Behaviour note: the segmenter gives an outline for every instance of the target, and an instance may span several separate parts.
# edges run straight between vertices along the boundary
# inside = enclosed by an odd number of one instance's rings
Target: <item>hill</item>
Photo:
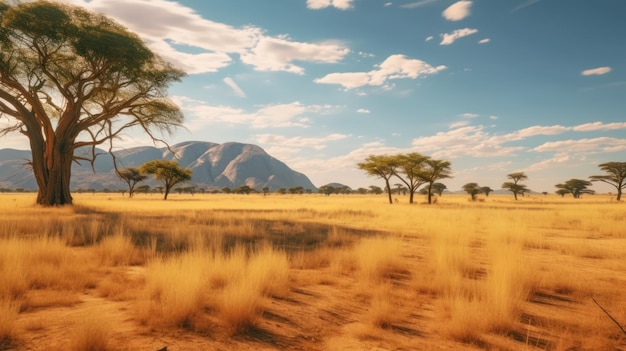
[[[170,149],[147,146],[134,147],[114,152],[118,168],[137,167],[145,162],[157,159],[171,160],[177,159],[180,165],[193,171],[193,176],[190,184],[199,188],[210,189],[228,187],[232,188],[244,185],[260,190],[266,186],[272,191],[281,188],[300,186],[306,189],[317,190],[307,176],[291,169],[284,163],[268,154],[260,146],[233,142],[218,144],[209,142],[189,141],[170,146]],[[93,168],[87,163],[75,164],[72,170],[71,189],[123,189],[126,185],[115,174],[113,158],[104,151],[100,150]],[[30,157],[30,151],[8,149],[0,149],[0,188],[13,188],[36,189],[37,185],[28,164]],[[150,185],[157,185],[157,182],[146,182]]]

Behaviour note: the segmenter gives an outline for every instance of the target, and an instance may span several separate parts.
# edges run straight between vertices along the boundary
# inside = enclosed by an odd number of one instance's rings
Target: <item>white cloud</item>
[[[416,59],[409,59],[402,55],[391,55],[382,63],[373,70],[368,72],[358,72],[332,73],[320,78],[313,80],[317,83],[322,84],[337,84],[343,86],[346,90],[368,85],[373,86],[383,86],[387,85],[389,80],[398,79],[404,79],[408,78],[413,79],[424,76],[435,74],[448,67],[442,65],[434,67],[423,61]]]
[[[583,132],[588,131],[609,130],[613,130],[626,129],[626,122],[616,122],[612,123],[596,122],[591,122],[593,123],[588,123],[576,126],[571,129],[577,131]]]
[[[427,42],[428,42],[434,39],[434,37],[433,36],[429,36],[424,40]]]
[[[307,0],[307,8],[316,10],[323,9],[329,7],[334,7],[341,10],[345,10],[349,9],[353,7],[352,2],[353,4],[354,0]]]
[[[468,121],[460,121],[453,123],[448,127],[451,129],[455,129],[457,128],[466,126],[470,124],[470,122]]]
[[[161,0],[68,0],[74,3],[115,19],[140,36],[156,52],[190,74],[213,72],[231,64],[234,57],[242,57],[242,61],[258,70],[284,71],[301,74],[304,70],[292,62],[297,61],[324,63],[332,63],[340,61],[350,51],[344,46],[335,42],[307,43],[291,41],[283,36],[275,37],[267,36],[263,29],[253,26],[235,27],[203,18],[192,9],[173,1]],[[350,0],[335,1],[335,6],[342,6]]]
[[[224,83],[230,87],[236,95],[240,97],[245,98],[246,96],[245,92],[241,89],[233,79],[229,77],[227,77],[223,79]]]
[[[490,42],[492,40],[489,38],[486,38],[482,39],[477,43],[481,44],[485,44]]]
[[[214,124],[219,123],[230,125],[246,125],[254,129],[272,128],[293,127],[299,127],[306,128],[310,126],[311,121],[307,114],[325,114],[329,111],[337,108],[335,106],[319,105],[304,105],[297,101],[289,104],[278,104],[262,106],[257,111],[246,111],[242,109],[228,106],[217,106],[209,105],[204,102],[182,97],[173,97],[187,117],[185,127],[191,131],[197,131]]]
[[[472,5],[472,1],[463,0],[455,3],[448,7],[442,14],[445,19],[452,21],[459,21],[469,16],[470,14],[470,8]]]
[[[495,115],[492,115],[488,117],[492,120],[496,120],[500,118],[499,117]]]
[[[496,140],[486,132],[484,126],[465,126],[444,132],[440,132],[432,136],[416,138],[412,142],[413,147],[423,152],[431,152],[433,157],[456,158],[464,156],[483,157],[491,157],[511,155],[518,151],[523,150],[523,147],[504,147],[502,141]]]
[[[388,2],[384,4],[384,7],[387,7],[392,5],[392,2]]]
[[[366,114],[370,114],[371,112],[370,110],[361,108],[362,109],[358,109],[357,112],[360,113]]]
[[[598,138],[590,138],[574,140],[575,139],[564,140],[551,142],[547,142],[534,148],[533,151],[540,152],[560,152],[566,149],[568,153],[579,153],[583,152],[588,153],[601,153],[614,152],[626,150],[626,139],[622,139],[606,137],[600,137]]]
[[[608,73],[612,71],[611,67],[605,66],[603,67],[599,67],[582,71],[581,73],[583,76],[598,75],[603,75]]]
[[[463,156],[482,157],[491,157],[512,155],[519,151],[527,150],[527,147],[517,146],[506,146],[507,143],[522,141],[532,137],[544,135],[557,135],[567,132],[586,132],[602,130],[611,130],[626,129],[626,123],[611,123],[605,124],[601,122],[589,123],[570,127],[558,125],[548,126],[532,126],[502,135],[489,134],[484,126],[471,126],[462,122],[450,125],[451,130],[444,132],[440,132],[432,136],[420,137],[413,140],[412,144],[417,150],[433,153],[434,157],[458,158]],[[626,139],[621,139],[605,137],[601,138],[547,142],[530,150],[537,152],[560,152],[564,150],[571,152],[612,152],[626,150]]]
[[[407,8],[409,9],[421,7],[429,4],[437,2],[439,0],[422,0],[420,1],[419,1],[402,5],[399,6],[402,8]]]
[[[451,33],[447,33],[441,34],[442,40],[440,44],[441,45],[449,45],[453,43],[457,40],[463,37],[464,37],[477,33],[478,31],[477,29],[463,28],[465,29],[460,29],[456,30]]]
[[[272,147],[285,147],[289,148],[291,153],[294,150],[298,151],[304,148],[311,148],[315,150],[321,150],[327,147],[327,143],[335,141],[343,140],[350,137],[351,135],[335,133],[337,134],[332,134],[322,137],[290,137],[272,134],[260,134],[255,136],[255,139],[258,143]]]
[[[294,60],[324,63],[337,63],[350,51],[337,43],[314,44],[290,41],[282,38],[266,37],[262,37],[255,47],[246,53],[241,54],[241,62],[254,66],[256,70],[263,71],[284,71],[299,74],[304,74],[304,69],[292,63]]]
[[[458,117],[469,118],[475,118],[479,116],[479,114],[471,113],[464,113],[460,115],[458,115]]]

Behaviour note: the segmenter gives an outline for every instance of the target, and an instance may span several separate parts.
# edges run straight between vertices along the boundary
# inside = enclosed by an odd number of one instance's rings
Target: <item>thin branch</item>
[[[611,319],[618,327],[622,332],[625,336],[626,335],[626,331],[622,325],[605,309],[592,297],[592,301]]]

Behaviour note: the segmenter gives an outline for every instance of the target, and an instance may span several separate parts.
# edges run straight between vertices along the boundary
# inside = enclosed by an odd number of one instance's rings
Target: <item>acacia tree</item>
[[[462,186],[463,190],[467,192],[471,197],[471,201],[475,201],[476,197],[476,195],[482,192],[482,188],[476,183],[468,183]]]
[[[428,158],[424,160],[421,172],[420,173],[420,178],[427,184],[426,189],[427,189],[428,203],[431,204],[432,202],[432,196],[434,183],[438,180],[442,179],[451,178],[451,164],[449,161],[432,159],[433,158]]]
[[[95,146],[107,143],[110,153],[113,140],[130,127],[140,127],[156,142],[155,130],[170,132],[184,120],[177,106],[167,98],[165,91],[169,84],[180,79],[185,73],[176,69],[149,50],[139,38],[122,26],[101,15],[88,12],[79,7],[58,2],[40,1],[30,2],[0,3],[0,116],[9,122],[0,129],[0,136],[19,131],[29,139],[32,157],[30,162],[38,187],[37,203],[46,206],[71,204],[70,183],[72,161],[84,160],[93,163],[97,155]],[[74,155],[78,148],[85,148],[91,151],[84,155]]]
[[[589,181],[578,179],[571,179],[563,183],[555,185],[556,188],[563,191],[566,194],[572,194],[574,198],[580,198],[582,194],[593,194],[596,192],[586,187],[590,186],[592,183]],[[559,194],[564,195],[561,191]]]
[[[445,184],[441,183],[436,183],[432,184],[432,191],[439,195],[437,196],[442,196],[443,192],[443,191],[447,189],[447,187]]]
[[[377,155],[371,155],[366,158],[364,162],[356,164],[358,168],[366,172],[370,176],[375,176],[384,179],[388,196],[388,200],[390,204],[393,204],[392,197],[392,192],[389,181],[390,181],[391,177],[395,175],[398,163],[395,157],[386,155],[375,156]]]
[[[606,175],[596,175],[589,177],[592,182],[599,181],[609,184],[615,187],[617,191],[617,195],[616,200],[619,201],[621,200],[622,191],[626,188],[626,162],[608,162],[606,163],[599,164],[600,169],[607,173]]]
[[[164,200],[166,200],[170,192],[175,185],[192,179],[192,172],[191,170],[180,167],[177,161],[153,160],[154,161],[149,161],[141,165],[139,169],[141,173],[153,175],[155,179],[163,181],[164,189]]]
[[[518,183],[522,180],[526,180],[528,178],[524,172],[517,172],[506,175],[508,176],[506,177],[514,181],[512,182],[506,182],[502,184],[502,188],[510,191],[514,194],[515,200],[518,200],[517,194],[523,194],[528,191],[528,189],[525,184]]]
[[[117,171],[118,177],[127,183],[129,192],[129,197],[133,197],[135,190],[136,184],[148,178],[147,176],[140,173],[139,169],[132,167],[128,167]]]
[[[426,182],[422,173],[424,168],[424,164],[428,157],[417,153],[410,153],[408,154],[402,154],[394,156],[397,166],[394,171],[394,175],[404,183],[408,189],[409,193],[409,203],[414,203],[414,195],[418,188]]]
[[[480,191],[485,194],[485,195],[487,198],[492,191],[493,193],[493,189],[492,189],[488,186],[482,186],[484,187],[480,187]]]

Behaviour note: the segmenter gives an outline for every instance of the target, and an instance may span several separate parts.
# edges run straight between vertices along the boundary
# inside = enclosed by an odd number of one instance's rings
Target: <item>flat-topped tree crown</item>
[[[107,17],[89,12],[80,7],[49,1],[35,1],[13,5],[0,0],[0,116],[10,122],[0,129],[0,136],[19,131],[29,139],[32,156],[32,167],[38,186],[37,203],[49,206],[71,204],[70,183],[72,162],[78,160],[93,162],[96,156],[95,146],[105,144],[112,148],[113,142],[126,129],[136,127],[146,132],[153,140],[158,141],[155,131],[171,132],[182,123],[183,117],[178,107],[168,99],[165,91],[169,84],[180,79],[185,73],[173,67],[151,51],[136,35]],[[75,155],[75,150],[82,147],[91,148],[92,152],[86,155]]]

